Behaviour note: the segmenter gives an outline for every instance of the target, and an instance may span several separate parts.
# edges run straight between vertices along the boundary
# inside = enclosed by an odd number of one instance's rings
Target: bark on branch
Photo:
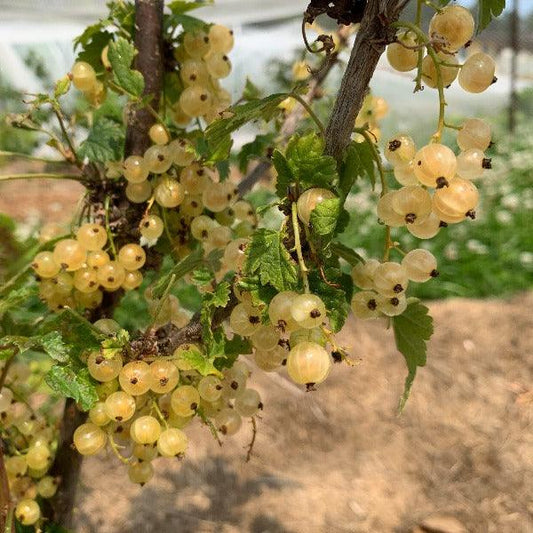
[[[135,46],[138,52],[135,61],[135,66],[143,75],[145,82],[144,95],[151,95],[149,105],[157,112],[163,83],[162,38],[164,0],[135,0]],[[60,444],[52,470],[52,475],[59,477],[61,481],[53,501],[53,520],[70,531],[73,523],[73,511],[82,460],[82,456],[73,448],[73,435],[76,428],[86,420],[86,413],[79,412],[73,399],[66,399],[61,428]],[[148,132],[155,120],[151,112],[144,107],[133,111],[130,115],[126,134],[125,157],[132,155],[142,155],[150,144]],[[104,301],[104,305],[98,309],[99,318],[111,316],[114,308],[119,301],[116,297],[111,296]]]
[[[379,59],[385,49],[386,44],[392,41],[395,32],[389,25],[398,19],[400,12],[410,0],[368,0],[357,36],[341,84],[326,131],[326,153],[339,160],[342,156],[344,150],[349,143],[357,115],[360,110],[371,79],[375,71]]]
[[[144,95],[151,95],[149,103],[153,110],[158,111],[161,92],[163,85],[163,54],[162,49],[163,31],[163,14],[164,0],[136,0],[135,5],[136,10],[135,19],[135,46],[138,52],[135,61],[135,68],[142,73],[145,81]],[[148,132],[155,119],[148,109],[144,108],[134,110],[130,117],[126,136],[125,155],[142,155],[150,144]]]

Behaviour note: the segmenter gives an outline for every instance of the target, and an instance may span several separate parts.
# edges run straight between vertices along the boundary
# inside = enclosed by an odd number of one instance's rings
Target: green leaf
[[[98,396],[96,392],[95,383],[92,379],[86,366],[74,362],[67,365],[56,365],[51,368],[47,374],[45,380],[52,390],[63,396],[72,398],[80,405],[83,410],[89,410],[98,400]]]
[[[205,294],[202,301],[202,307],[200,313],[200,320],[202,324],[202,337],[208,356],[213,357],[223,354],[223,349],[225,338],[220,327],[217,331],[213,331],[212,326],[213,315],[216,308],[225,307],[229,301],[230,295],[230,287],[229,283],[224,281],[217,285],[214,292]]]
[[[176,26],[182,26],[184,32],[189,33],[193,33],[205,29],[207,25],[203,20],[184,14],[180,14],[176,15],[171,15],[168,19],[168,25],[175,27]]]
[[[504,9],[506,4],[505,0],[479,0],[478,13],[478,24],[477,33],[479,34],[482,30],[486,28],[493,18],[500,16]]]
[[[69,360],[79,360],[81,354],[85,352],[99,350],[101,343],[106,337],[96,329],[91,323],[71,309],[66,309],[54,316],[43,325],[43,332],[58,332],[61,336],[66,346],[68,346]]]
[[[408,375],[405,382],[404,391],[399,403],[399,411],[402,411],[408,399],[411,387],[415,378],[416,372],[418,366],[424,366],[426,362],[427,342],[430,338],[433,332],[433,319],[428,313],[428,308],[417,301],[409,304],[407,308],[401,315],[397,316],[392,319],[393,326],[396,345],[398,350],[402,353],[405,358],[408,370]]]
[[[247,101],[260,99],[262,96],[262,92],[247,76],[245,85],[242,96],[242,100],[246,100]]]
[[[31,349],[41,349],[53,359],[60,362],[66,362],[69,358],[69,348],[65,343],[60,333],[56,331],[52,331],[43,335],[38,335],[29,337],[13,335],[4,336],[0,340],[0,344],[6,346],[12,346],[17,348],[19,355]],[[0,359],[4,359],[13,355],[13,348],[7,348],[0,351]]]
[[[246,339],[235,334],[231,340],[226,340],[224,347],[224,355],[221,357],[217,357],[214,362],[215,367],[219,370],[226,368],[231,368],[239,355],[252,353],[252,344]]]
[[[262,285],[259,274],[254,274],[256,275],[243,277],[238,280],[237,285],[240,289],[250,293],[253,305],[259,307],[263,304],[268,305],[273,298],[278,292],[272,285]]]
[[[374,189],[376,179],[375,175],[374,158],[371,146],[366,141],[361,143],[353,142],[347,147],[341,168],[339,178],[339,188],[344,197],[348,195],[357,178],[367,176]]]
[[[238,155],[238,161],[240,172],[246,172],[248,167],[248,163],[250,159],[255,158],[264,157],[273,140],[273,134],[269,134],[267,135],[257,135],[253,142],[247,143],[242,146]]]
[[[212,153],[216,153],[219,149],[219,145],[227,143],[227,136],[249,122],[261,119],[269,120],[282,111],[277,106],[287,97],[287,93],[277,93],[260,100],[255,100],[235,106],[230,107],[228,111],[231,116],[219,119],[210,124],[205,132],[206,138],[209,148]]]
[[[178,263],[168,272],[163,276],[162,276],[153,284],[153,298],[158,299],[162,297],[169,284],[173,280],[174,284],[176,282],[188,273],[193,271],[204,265],[203,248],[197,248]]]
[[[65,94],[69,91],[71,85],[71,81],[69,77],[68,76],[64,76],[56,82],[54,92],[54,97],[57,98],[64,95]]]
[[[331,328],[334,332],[338,332],[343,327],[349,312],[349,307],[348,302],[351,298],[353,283],[350,276],[342,273],[338,268],[329,267],[323,269],[325,281],[317,271],[311,272],[309,276],[309,282],[312,293],[318,295],[323,301],[326,307]]]
[[[191,1],[183,0],[174,0],[167,5],[168,9],[175,15],[179,15],[192,10],[214,4],[212,0],[195,0]]]
[[[343,244],[338,242],[333,242],[330,247],[332,252],[347,262],[352,266],[354,266],[359,263],[364,263],[365,261],[363,257],[361,256],[354,250]]]
[[[213,364],[213,358],[209,358],[194,346],[189,350],[183,351],[180,355],[180,361],[184,361],[190,365],[203,376],[206,376],[211,374],[221,376],[221,374],[217,368]]]
[[[324,150],[324,141],[315,133],[313,132],[301,137],[294,135],[289,142],[287,148],[285,155],[289,166],[295,179],[302,188],[317,187],[324,187],[330,189],[336,185],[337,177],[337,164],[335,158],[323,154]]]
[[[312,231],[317,234],[323,236],[331,235],[335,230],[342,209],[341,200],[338,198],[329,198],[320,203],[311,211],[310,220]]]
[[[10,309],[20,306],[24,302],[28,300],[32,296],[38,292],[37,288],[34,284],[33,286],[25,286],[12,290],[5,296],[0,300],[0,316]]]
[[[76,59],[78,61],[85,61],[92,65],[96,72],[102,72],[105,70],[101,58],[103,49],[109,44],[113,37],[111,33],[106,31],[102,31],[94,34],[90,40],[90,42],[88,42],[83,45],[83,50],[78,55]]]
[[[275,168],[277,173],[276,188],[276,192],[279,198],[282,199],[286,197],[288,188],[291,184],[295,182],[295,178],[285,156],[278,150],[274,150],[272,158],[272,162]]]
[[[125,136],[123,126],[114,121],[103,117],[96,121],[93,125],[86,140],[81,143],[78,153],[82,158],[87,157],[90,161],[97,162],[116,161],[122,159],[123,146]]]
[[[252,275],[258,272],[262,284],[270,284],[279,291],[291,290],[296,288],[298,283],[298,274],[296,265],[283,243],[284,235],[282,232],[261,228],[254,233],[252,240],[247,249],[246,273]]]
[[[206,159],[205,164],[207,166],[212,166],[220,162],[228,160],[230,156],[231,150],[233,143],[232,137],[228,134],[216,145],[214,150],[210,151],[210,156]]]
[[[56,331],[52,331],[40,337],[38,343],[51,358],[59,362],[66,362],[69,357],[69,347],[65,343],[61,334]]]
[[[128,330],[121,329],[116,334],[109,338],[104,340],[101,344],[102,347],[101,352],[104,358],[109,359],[113,357],[118,354],[122,353],[125,346],[129,343],[130,337]]]
[[[74,50],[79,46],[85,47],[95,35],[102,31],[104,27],[104,21],[100,21],[96,23],[89,26],[84,30],[82,34],[75,38],[73,42],[74,44]]]
[[[115,83],[126,92],[136,97],[140,97],[144,89],[144,78],[140,72],[131,68],[132,63],[136,53],[135,48],[132,43],[120,36],[115,42],[110,43],[109,48],[108,57],[111,64]]]

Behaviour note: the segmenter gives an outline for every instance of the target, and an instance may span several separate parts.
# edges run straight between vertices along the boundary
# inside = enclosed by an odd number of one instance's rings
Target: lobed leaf
[[[109,48],[108,57],[112,67],[114,80],[119,87],[131,95],[138,97],[142,95],[144,88],[144,78],[140,72],[131,68],[132,63],[136,53],[134,45],[123,37],[119,37],[115,42],[110,43]]]
[[[254,233],[252,240],[247,249],[247,253],[246,270],[247,274],[252,275],[257,272],[262,284],[270,284],[279,291],[291,290],[297,287],[298,281],[298,274],[296,265],[283,243],[284,235],[282,232],[261,228]]]
[[[404,391],[399,403],[399,411],[402,411],[408,399],[411,388],[416,375],[417,367],[426,365],[427,342],[433,333],[433,318],[428,314],[429,309],[418,301],[410,303],[404,313],[392,319],[395,340],[397,348],[403,355],[406,361],[408,372],[404,387]]]

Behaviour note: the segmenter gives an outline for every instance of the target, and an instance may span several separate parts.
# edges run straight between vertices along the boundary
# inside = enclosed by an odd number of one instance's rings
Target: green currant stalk
[[[122,455],[119,450],[120,446],[116,443],[113,437],[112,432],[110,429],[107,434],[108,434],[108,440],[110,444],[111,448],[113,452],[116,456],[122,463],[127,465],[131,462],[131,458],[127,458],[123,456]]]
[[[168,423],[160,409],[158,404],[155,398],[152,402],[152,408],[155,412],[163,425],[164,425],[165,429],[168,429]]]
[[[208,427],[213,437],[217,442],[221,447],[222,445],[222,441],[221,441],[216,428],[212,422],[205,414],[201,408],[198,408],[196,412],[205,425]]]
[[[434,64],[437,77],[437,86],[439,98],[439,114],[437,130],[432,137],[432,142],[438,143],[441,139],[444,126],[445,112],[446,103],[444,91],[440,61],[427,36],[422,30],[414,24],[403,21],[398,21],[391,24],[391,27],[402,27],[410,30],[415,33],[421,42],[426,45],[426,49]],[[419,67],[419,74],[421,77],[421,71]]]
[[[308,113],[315,123],[319,129],[322,137],[326,136],[325,135],[325,128],[320,120],[311,107],[302,97],[295,93],[291,93],[288,95],[301,104]]]
[[[104,204],[105,214],[105,226],[110,245],[113,257],[115,260],[117,256],[117,251],[115,246],[113,237],[112,232],[110,228],[109,215],[109,211],[110,197],[106,196]]]
[[[298,214],[297,213],[297,205],[294,201],[291,208],[292,212],[292,222],[295,239],[295,249],[297,254],[299,265],[300,270],[302,277],[304,288],[304,293],[310,293],[310,290],[308,278],[308,268],[306,267],[302,252],[300,237]]]

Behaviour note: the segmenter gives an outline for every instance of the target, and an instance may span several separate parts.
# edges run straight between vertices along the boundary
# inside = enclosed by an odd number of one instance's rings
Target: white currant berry
[[[374,275],[374,287],[377,292],[382,295],[390,298],[405,293],[409,283],[407,274],[405,268],[400,264],[393,262],[385,262],[376,268]]]
[[[329,373],[331,368],[331,358],[328,352],[321,346],[313,342],[302,342],[297,344],[290,350],[287,360],[287,370],[290,377],[295,383],[308,385],[321,383],[325,380]]]
[[[403,258],[401,264],[405,269],[408,276],[411,281],[420,282],[425,282],[430,279],[438,276],[437,265],[436,259],[432,253],[424,249],[416,249],[407,253]]]
[[[457,158],[451,149],[444,145],[436,143],[431,143],[421,148],[414,157],[413,163],[414,172],[418,180],[424,185],[430,187],[439,188],[447,185],[449,180],[454,177],[457,167]]]

